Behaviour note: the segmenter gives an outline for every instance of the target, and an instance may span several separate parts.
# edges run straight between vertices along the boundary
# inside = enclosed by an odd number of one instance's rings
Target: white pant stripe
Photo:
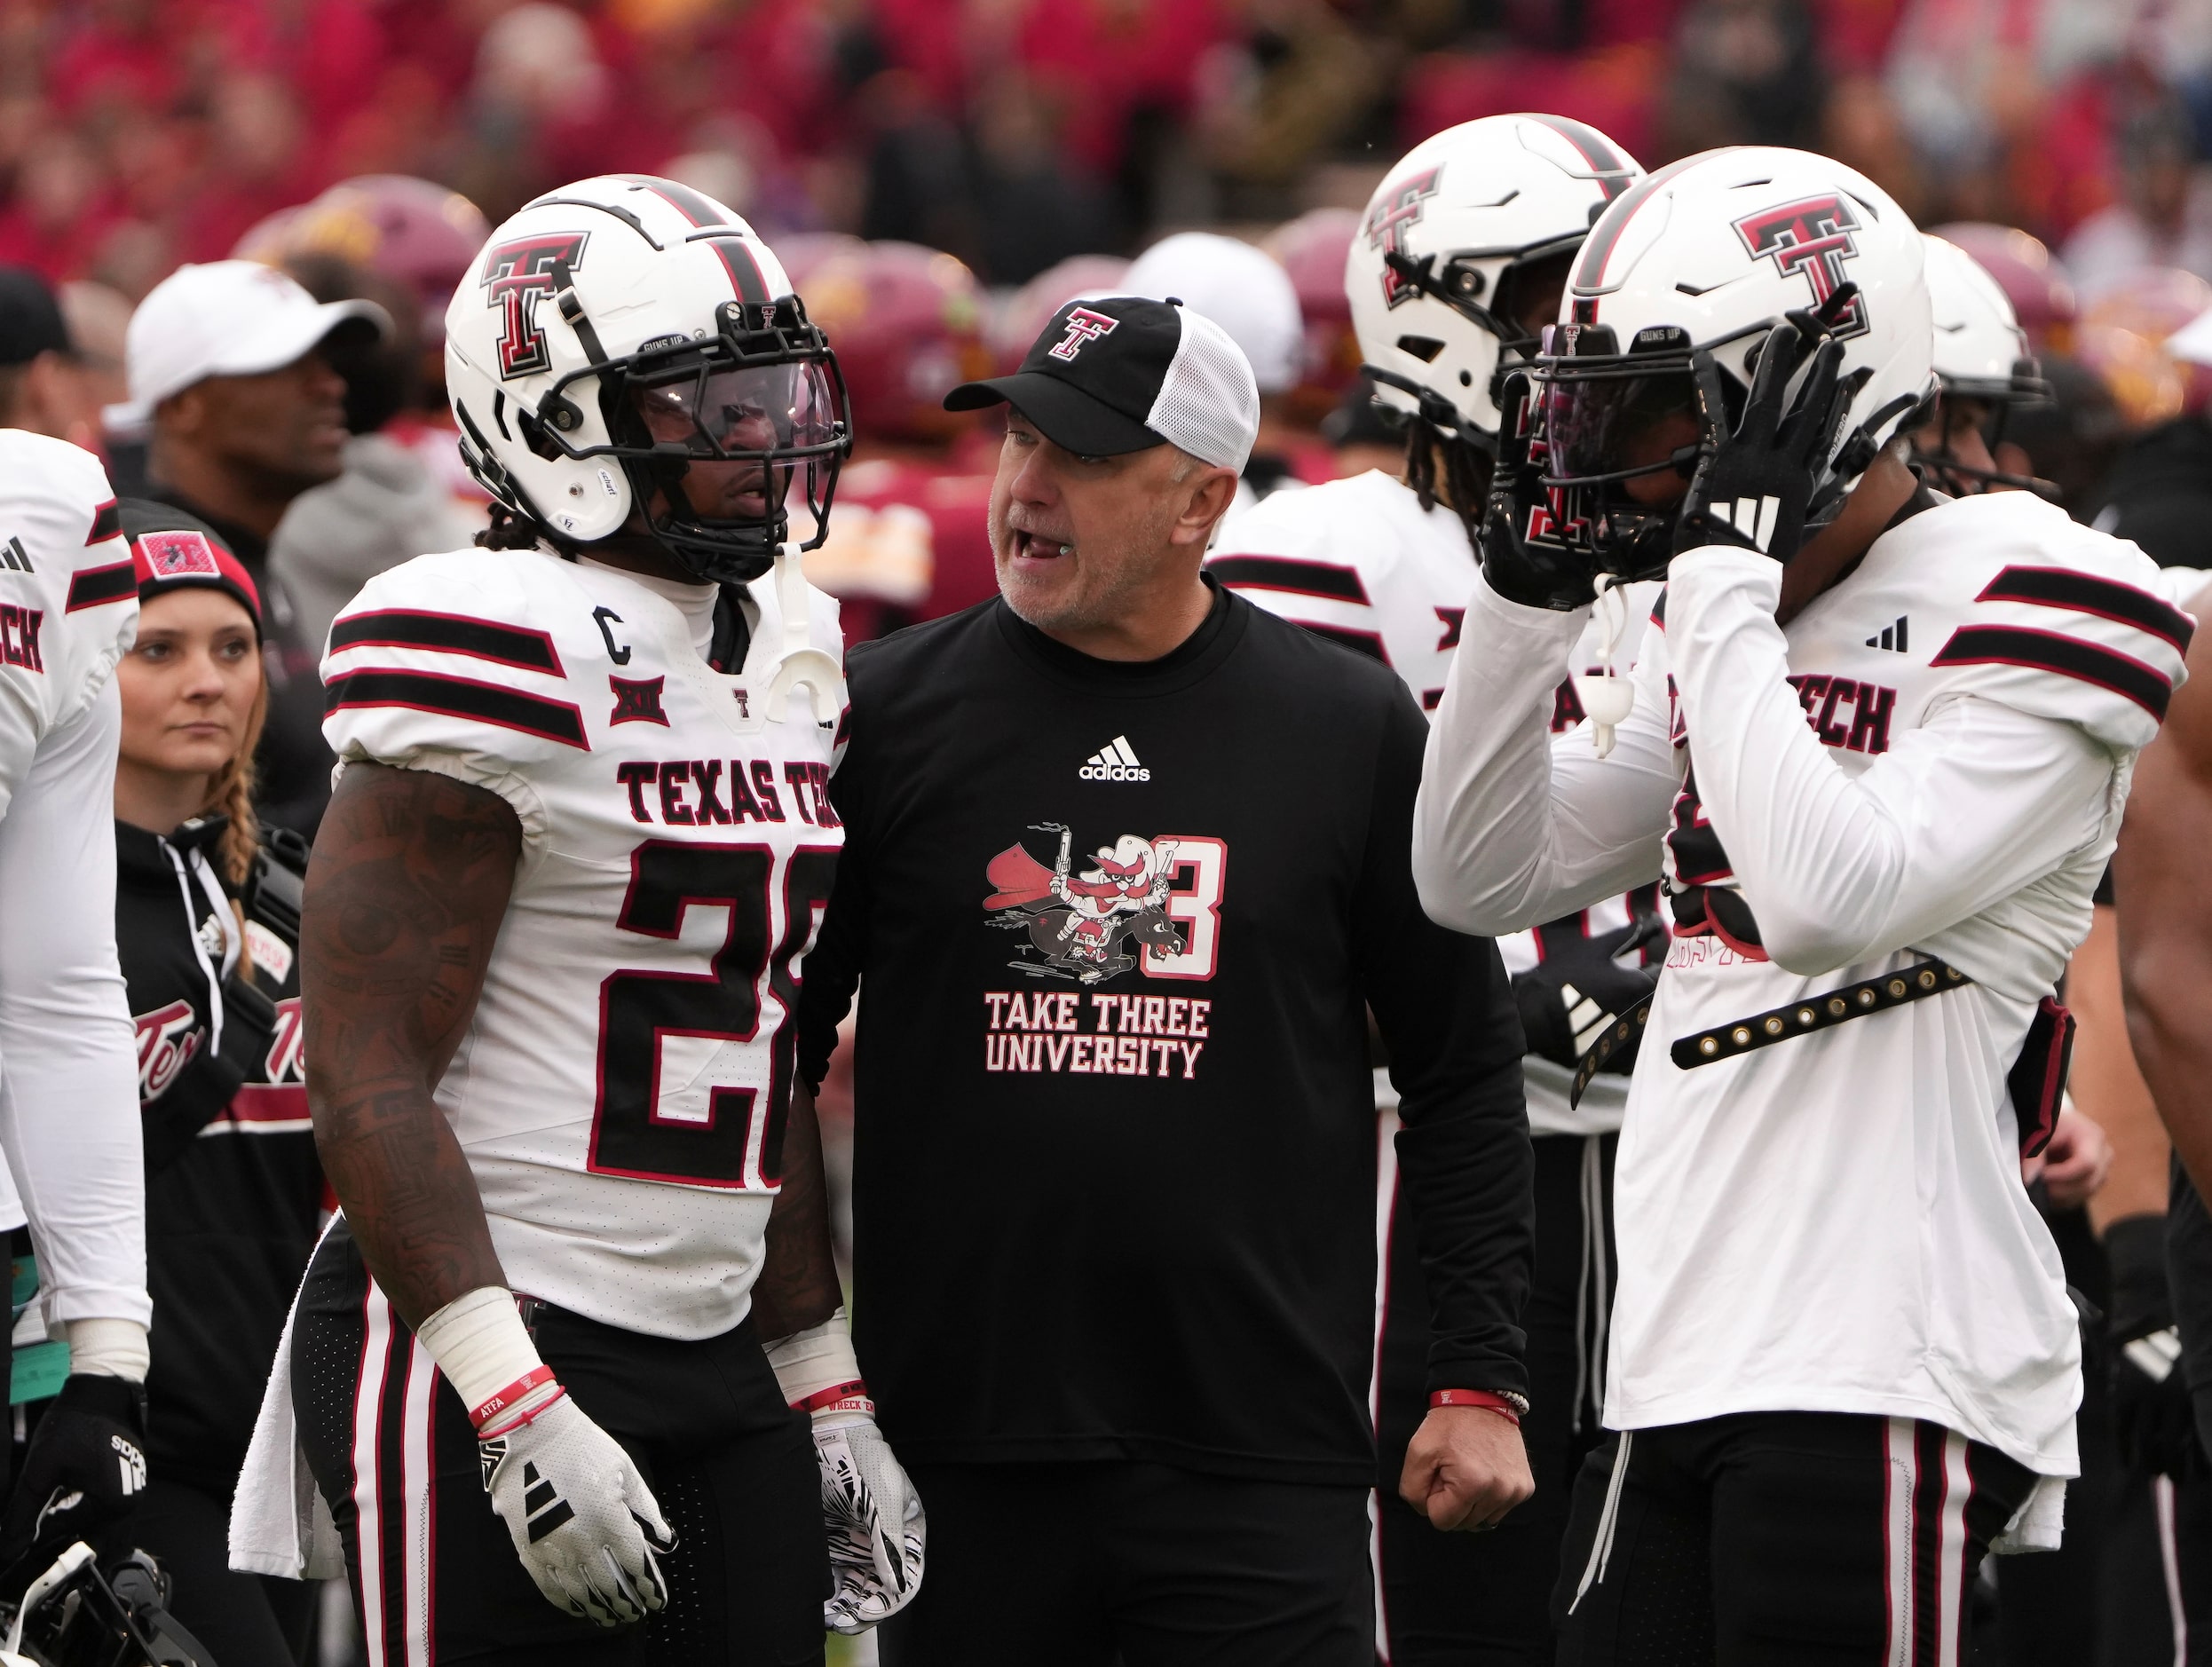
[[[1945,1477],[1940,1525],[1935,1623],[1939,1667],[1959,1667],[1958,1647],[1967,1596],[1965,1589],[1966,1511],[1973,1485],[1967,1466],[1967,1439],[1957,1432],[1946,1432],[1944,1450]]]
[[[1914,1497],[1916,1481],[1916,1430],[1913,1419],[1892,1417],[1886,1420],[1886,1462],[1884,1478],[1884,1571],[1887,1602],[1887,1637],[1884,1658],[1886,1667],[1912,1667],[1914,1632]]]
[[[420,1342],[411,1339],[401,1435],[402,1467],[406,1497],[403,1560],[406,1667],[433,1667],[435,1658],[433,1634],[435,1470],[431,1438],[435,1389],[439,1377],[434,1362]]]
[[[366,1660],[379,1666],[385,1662],[385,1594],[382,1551],[383,1525],[378,1482],[381,1411],[391,1354],[391,1311],[384,1295],[371,1282],[365,1297],[363,1351],[355,1394],[352,1454],[353,1498],[357,1513],[360,1595]]]
[[[2175,1517],[2176,1497],[2172,1479],[2160,1474],[2153,1479],[2153,1494],[2159,1545],[2174,1639],[2173,1667],[2186,1667],[2188,1657],[2188,1626],[2181,1584]]]
[[[1381,1368],[1389,1291],[1389,1269],[1398,1175],[1394,1136],[1400,1126],[1394,1109],[1379,1109],[1377,1116],[1378,1161],[1375,1228],[1377,1252],[1377,1273],[1374,1302],[1374,1348],[1370,1397],[1371,1427],[1379,1429]],[[1375,1642],[1377,1660],[1384,1667],[1389,1667],[1388,1620],[1383,1579],[1379,1499],[1372,1490],[1369,1498],[1371,1567],[1375,1595]]]

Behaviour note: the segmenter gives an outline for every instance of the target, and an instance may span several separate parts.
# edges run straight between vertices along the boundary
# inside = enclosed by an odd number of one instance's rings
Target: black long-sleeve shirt
[[[819,944],[803,961],[801,1073],[818,1083],[857,983],[855,1331],[862,1363],[889,1434],[909,1462],[1135,1458],[1266,1479],[1368,1486],[1375,1464],[1367,1401],[1374,1355],[1376,1127],[1365,1019],[1371,1007],[1388,1043],[1405,1130],[1397,1138],[1435,1313],[1432,1386],[1525,1390],[1519,1318],[1529,1260],[1531,1161],[1521,1102],[1520,1023],[1493,944],[1438,928],[1421,913],[1410,874],[1410,832],[1426,724],[1387,669],[1221,593],[1197,634],[1158,661],[1102,662],[1046,638],[997,601],[853,651],[849,747],[832,788],[848,837]]]

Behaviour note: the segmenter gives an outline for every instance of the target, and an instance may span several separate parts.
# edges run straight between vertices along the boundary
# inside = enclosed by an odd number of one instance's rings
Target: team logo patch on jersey
[[[1149,768],[1142,766],[1126,736],[1118,735],[1112,741],[1086,760],[1078,770],[1079,779],[1101,781],[1148,781],[1151,773]]]
[[[487,252],[479,284],[486,292],[488,306],[502,311],[502,329],[498,344],[501,377],[507,380],[549,370],[549,352],[544,332],[535,320],[538,300],[565,286],[581,261],[589,234],[581,232],[523,238],[496,246]]]
[[[667,727],[670,724],[661,702],[666,676],[657,675],[649,679],[633,680],[610,675],[609,683],[616,701],[609,720],[610,724],[642,722]]]
[[[138,541],[138,548],[152,579],[161,581],[181,579],[219,579],[222,575],[215,553],[205,534],[191,528],[145,533]]]
[[[1853,234],[1860,225],[1846,199],[1839,194],[1810,199],[1758,211],[1733,223],[1748,252],[1756,258],[1772,258],[1783,274],[1802,273],[1810,285],[1815,307],[1826,303],[1847,279],[1843,264],[1859,253]],[[1840,338],[1859,336],[1868,328],[1863,292],[1851,299],[1834,334]]]
[[[1086,344],[1111,333],[1118,328],[1118,320],[1077,305],[1070,311],[1064,321],[1065,334],[1063,340],[1047,350],[1050,356],[1063,361],[1073,361]]]
[[[1426,202],[1437,194],[1441,168],[1432,168],[1408,179],[1389,196],[1377,201],[1363,230],[1370,247],[1385,254],[1382,286],[1386,304],[1393,308],[1419,292],[1406,283],[1386,257],[1406,253],[1403,240],[1406,229],[1423,218]]]

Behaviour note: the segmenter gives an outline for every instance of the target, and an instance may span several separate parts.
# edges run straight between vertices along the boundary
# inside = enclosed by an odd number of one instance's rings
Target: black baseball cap
[[[1258,394],[1249,363],[1220,326],[1179,304],[1132,296],[1113,296],[1070,302],[1045,326],[1015,375],[958,385],[944,399],[945,409],[960,412],[1008,402],[1058,446],[1081,455],[1116,456],[1171,442],[1206,462],[1241,470],[1258,428]]]
[[[56,296],[43,277],[28,268],[0,265],[0,367],[28,364],[47,352],[72,352],[72,343]]]

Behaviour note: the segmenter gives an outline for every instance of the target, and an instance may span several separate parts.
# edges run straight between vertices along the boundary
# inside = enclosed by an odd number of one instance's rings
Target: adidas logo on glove
[[[1141,763],[1125,735],[1118,737],[1085,762],[1078,770],[1079,779],[1101,781],[1148,781],[1151,772]]]

